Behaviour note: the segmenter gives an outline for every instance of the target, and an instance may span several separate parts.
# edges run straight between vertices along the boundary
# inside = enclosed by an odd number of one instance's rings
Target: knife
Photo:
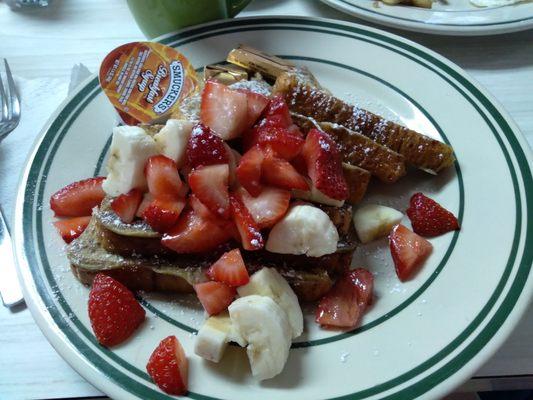
[[[3,214],[0,208],[0,294],[4,306],[11,307],[16,305],[23,301],[23,295],[17,277],[11,237],[7,228]]]

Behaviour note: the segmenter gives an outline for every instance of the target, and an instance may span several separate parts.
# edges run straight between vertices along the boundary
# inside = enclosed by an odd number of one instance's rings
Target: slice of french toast
[[[404,156],[407,163],[416,167],[432,173],[436,173],[445,168],[452,165],[455,160],[452,148],[446,144],[388,120],[371,112],[347,103],[320,89],[301,81],[296,74],[290,72],[279,75],[274,86],[273,94],[283,94],[291,111],[313,118],[318,122],[328,122],[337,124],[363,135],[384,146]]]

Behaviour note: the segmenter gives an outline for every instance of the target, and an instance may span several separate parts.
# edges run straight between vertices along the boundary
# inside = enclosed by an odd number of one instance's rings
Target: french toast
[[[385,119],[371,112],[345,102],[322,90],[301,81],[295,73],[282,73],[277,77],[273,90],[274,94],[283,94],[291,111],[313,118],[318,122],[326,122],[341,125],[350,130],[346,134],[348,138],[350,131],[359,133],[405,157],[405,161],[409,164],[432,173],[437,173],[453,164],[454,160],[453,149],[446,144],[421,134],[415,131]]]

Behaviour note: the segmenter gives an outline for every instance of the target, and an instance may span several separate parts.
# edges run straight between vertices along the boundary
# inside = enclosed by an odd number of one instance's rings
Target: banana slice
[[[169,158],[175,161],[178,167],[181,168],[185,162],[186,147],[190,137],[193,126],[192,122],[184,120],[169,119],[166,124],[154,137],[155,142],[157,143],[159,152]]]
[[[227,312],[226,312],[207,319],[202,327],[198,332],[195,342],[195,346],[194,350],[196,354],[205,359],[215,362],[219,362],[222,357],[228,342],[236,342],[242,347],[246,346],[246,342],[234,327]]]
[[[147,159],[152,156],[158,153],[157,145],[152,137],[145,132],[142,128],[135,126],[118,126],[113,129],[113,135],[110,150],[110,156],[107,165],[108,174],[103,183],[103,188],[106,193],[111,196],[117,196],[121,194],[129,192],[132,188],[137,188],[142,190],[146,189],[146,181],[144,173],[144,167]]]
[[[248,342],[247,353],[250,363],[253,376],[260,380],[272,378],[282,371],[287,360],[291,343],[291,328],[285,312],[271,297],[252,295],[236,299],[228,308],[231,320],[235,327],[244,339]]]
[[[316,207],[309,205],[298,205],[291,208],[288,212],[272,229],[269,235],[266,245],[266,250],[276,253],[301,255],[302,254],[313,257],[318,257],[328,254],[334,253],[337,249],[337,243],[339,239],[338,232],[328,215],[323,211]]]
[[[353,219],[356,231],[359,238],[362,243],[368,243],[378,238],[383,237],[389,234],[393,226],[399,223],[403,219],[403,214],[397,210],[386,206],[370,204],[359,208],[355,213]]]
[[[241,286],[237,289],[239,296],[243,297],[251,295],[256,295],[267,296],[271,298],[284,310],[287,315],[292,332],[292,339],[301,335],[303,331],[303,315],[296,295],[285,279],[274,269],[265,267],[251,276],[248,284]]]

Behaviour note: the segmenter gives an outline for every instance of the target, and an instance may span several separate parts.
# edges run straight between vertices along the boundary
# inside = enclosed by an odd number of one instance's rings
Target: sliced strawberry
[[[249,90],[242,89],[238,89],[239,92],[246,94],[247,98],[247,126],[250,127],[255,123],[262,113],[266,107],[269,102],[269,98],[261,94],[253,92]]]
[[[102,183],[105,177],[99,177],[95,178],[91,178],[75,182],[64,187],[52,195],[50,201],[50,208],[54,211],[56,216],[74,217],[91,215],[93,208],[99,205],[105,196],[105,193],[102,188]]]
[[[291,192],[273,187],[264,187],[261,193],[256,197],[251,196],[245,189],[241,187],[236,192],[242,201],[257,225],[260,229],[273,227],[272,226],[276,223],[285,215],[288,209],[291,196]]]
[[[216,225],[229,234],[233,238],[237,241],[240,241],[240,236],[238,232],[237,228],[233,220],[224,219],[213,213],[192,193],[189,198],[189,202],[191,206],[195,213],[203,219],[208,220]]]
[[[187,145],[186,153],[189,167],[194,168],[201,166],[217,164],[224,164],[228,162],[228,153],[226,149],[224,141],[218,136],[213,133],[210,128],[202,124],[197,124],[193,129]]]
[[[93,331],[99,343],[105,346],[114,346],[128,339],[131,335],[145,319],[145,311],[135,298],[131,291],[119,282],[112,278],[102,273],[98,273],[94,278],[91,290],[89,296],[88,311]]]
[[[306,162],[308,174],[316,188],[327,196],[337,200],[346,200],[349,194],[348,187],[343,174],[341,155],[336,144],[327,133],[314,129],[312,129],[308,132],[302,154]]]
[[[188,382],[188,361],[184,351],[178,339],[174,336],[169,336],[163,339],[152,353],[146,366],[147,372],[159,388],[168,394],[175,395],[182,395],[187,392]]]
[[[168,248],[178,253],[201,253],[211,251],[232,238],[232,232],[222,228],[210,219],[202,218],[192,210],[187,210],[181,217],[176,225],[167,233],[162,237],[162,244]]]
[[[151,228],[161,233],[167,232],[169,230],[175,225],[177,224],[180,215],[186,204],[186,200],[177,198],[176,199],[170,198],[154,198],[145,208],[141,216]]]
[[[432,250],[432,246],[430,242],[400,224],[399,225],[394,226],[389,237],[389,244],[392,257],[394,262],[397,275],[401,281],[405,281],[412,275],[416,268],[422,264],[430,254]]]
[[[229,180],[228,178],[229,186],[231,187],[235,186],[237,183],[236,169],[242,157],[239,152],[231,148],[225,142],[224,144],[228,156],[229,174]]]
[[[254,196],[256,196],[260,194],[262,186],[260,182],[261,178],[261,174],[264,157],[263,151],[258,147],[251,147],[242,157],[236,170],[237,178],[239,182],[248,192]]]
[[[264,241],[259,228],[242,201],[237,195],[231,195],[230,200],[232,216],[240,235],[242,247],[246,250],[257,250],[263,248],[264,244]]]
[[[63,240],[67,243],[69,243],[81,235],[88,225],[91,218],[90,216],[85,216],[83,217],[76,217],[68,219],[58,221],[54,222],[54,226],[56,227],[60,234]]]
[[[194,285],[194,289],[203,307],[209,315],[215,315],[227,309],[227,308],[232,302],[236,294],[236,289],[221,282],[210,281]]]
[[[178,197],[182,184],[177,167],[176,163],[169,158],[162,155],[157,155],[149,158],[145,165],[145,175],[147,180],[149,191],[154,197],[160,198],[169,196],[172,197]]]
[[[290,190],[297,189],[306,191],[309,190],[309,186],[304,177],[298,173],[292,165],[287,161],[277,157],[270,152],[266,153],[262,166],[262,177],[265,182],[269,184],[283,189]]]
[[[193,170],[189,175],[188,180],[191,190],[200,201],[205,205],[214,213],[225,218],[229,218],[229,194],[228,190],[229,168],[228,164],[220,164],[218,165],[203,166]]]
[[[265,124],[269,120],[263,120],[263,121],[244,134],[243,140],[245,148],[249,148],[255,145],[258,145],[263,148],[270,147],[278,156],[287,160],[290,160],[297,156],[302,150],[304,143],[303,135],[298,128],[292,130],[287,128],[272,126]]]
[[[154,199],[153,195],[149,193],[145,193],[140,203],[136,212],[135,216],[139,218],[142,218],[143,214],[146,209]],[[182,189],[184,185],[183,184]]]
[[[277,95],[272,97],[269,102],[264,113],[265,117],[270,121],[271,125],[275,125],[279,127],[287,128],[292,125],[292,120],[288,106],[284,99],[281,95]]]
[[[355,287],[357,291],[358,304],[362,313],[372,302],[373,294],[374,278],[373,274],[367,270],[362,268],[357,268],[349,272],[348,276],[352,283]]]
[[[239,249],[234,249],[225,253],[211,266],[207,272],[208,277],[212,280],[225,283],[227,285],[235,287],[247,284],[249,281],[249,275]]]
[[[456,217],[452,213],[445,209],[435,201],[421,193],[415,193],[410,200],[410,205],[406,212],[411,221],[414,232],[420,235],[428,237],[440,235],[451,231],[460,229],[458,221]]]
[[[205,86],[202,95],[200,113],[201,122],[211,128],[215,134],[226,140],[232,139],[240,136],[247,127],[248,121],[248,114],[247,95],[238,91],[229,89],[226,85],[212,81],[208,81]]]
[[[114,199],[111,204],[111,207],[124,223],[131,223],[134,219],[140,204],[143,199],[143,193],[137,189],[133,189],[126,194],[122,194]]]
[[[315,314],[315,321],[326,328],[339,328],[352,329],[356,327],[359,322],[362,312],[358,304],[358,291],[348,273],[337,280],[332,288],[320,301]]]

